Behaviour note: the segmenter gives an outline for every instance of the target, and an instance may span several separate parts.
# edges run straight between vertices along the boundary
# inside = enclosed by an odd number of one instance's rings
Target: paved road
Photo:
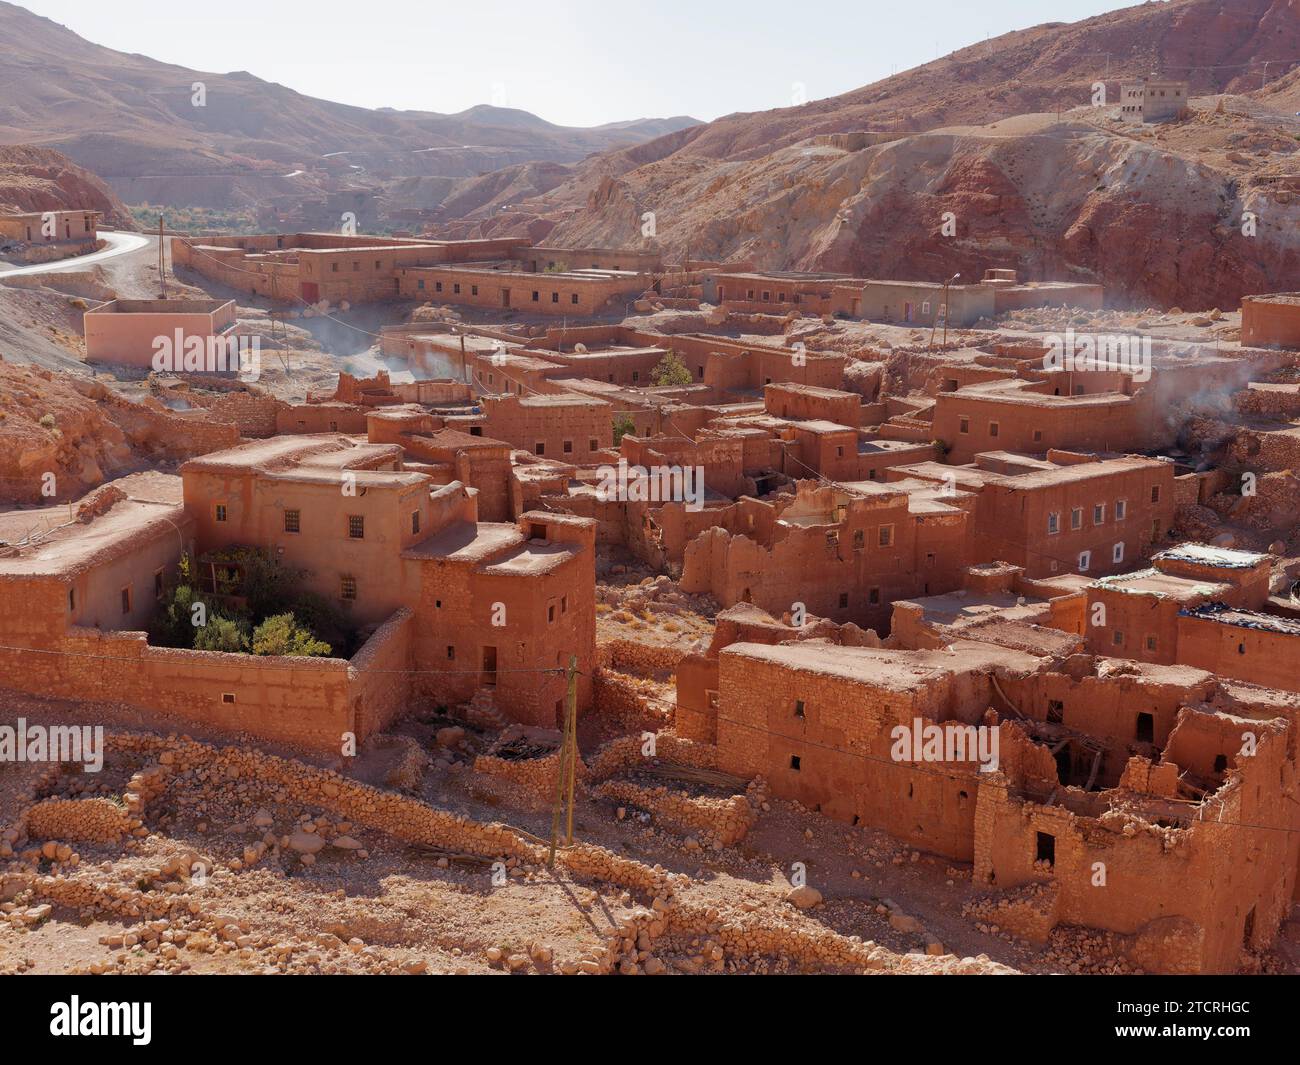
[[[150,243],[149,237],[134,233],[110,231],[100,231],[98,235],[107,242],[108,246],[102,250],[88,254],[25,267],[7,267],[0,264],[0,277],[59,272],[79,269],[121,255],[136,251]]]

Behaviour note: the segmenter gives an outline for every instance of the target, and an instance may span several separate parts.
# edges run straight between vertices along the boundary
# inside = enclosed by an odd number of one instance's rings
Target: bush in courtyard
[[[252,638],[252,649],[254,654],[268,656],[328,656],[331,652],[330,645],[315,638],[312,632],[299,626],[293,614],[287,613],[269,617],[254,630]]]

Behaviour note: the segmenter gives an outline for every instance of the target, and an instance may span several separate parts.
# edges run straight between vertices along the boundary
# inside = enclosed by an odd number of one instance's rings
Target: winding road
[[[107,242],[108,247],[92,253],[24,267],[10,267],[0,264],[0,277],[60,272],[77,269],[138,250],[150,243],[150,237],[135,233],[112,231],[100,231],[99,236]]]

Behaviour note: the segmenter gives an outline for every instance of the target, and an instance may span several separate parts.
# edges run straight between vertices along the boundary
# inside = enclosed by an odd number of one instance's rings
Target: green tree
[[[331,652],[330,645],[319,640],[309,630],[299,627],[293,614],[287,613],[266,618],[253,632],[252,647],[254,654],[268,656],[328,656]]]
[[[632,418],[626,414],[620,414],[613,420],[613,443],[616,448],[620,445],[624,436],[630,433],[635,433],[635,424]]]
[[[683,386],[692,384],[692,376],[690,370],[673,350],[669,349],[659,363],[651,372],[651,377],[656,386],[662,387],[673,386]]]
[[[199,650],[232,653],[246,652],[248,648],[248,640],[244,626],[234,619],[218,614],[208,614],[206,625],[194,628],[194,649]]]

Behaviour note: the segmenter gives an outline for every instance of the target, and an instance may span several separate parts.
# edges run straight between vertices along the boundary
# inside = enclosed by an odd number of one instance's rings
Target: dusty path
[[[101,262],[142,248],[150,243],[150,238],[139,234],[113,231],[101,231],[99,235],[108,243],[108,247],[93,253],[25,267],[0,267],[0,277],[49,273],[64,273]]]

